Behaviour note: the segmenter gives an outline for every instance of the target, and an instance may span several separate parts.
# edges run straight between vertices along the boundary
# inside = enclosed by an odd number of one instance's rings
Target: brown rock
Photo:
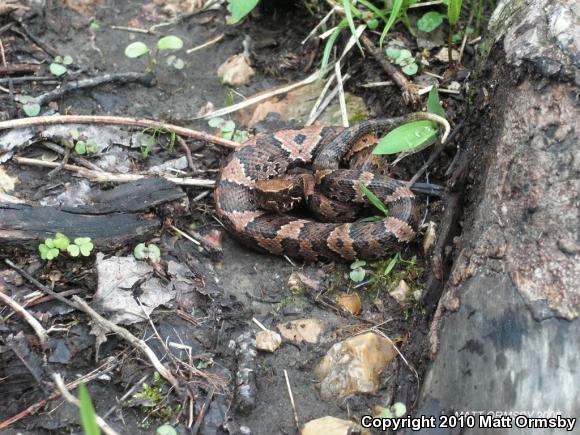
[[[340,343],[335,344],[329,351],[315,370],[315,376],[321,383],[320,388],[323,399],[331,401],[355,393],[371,393],[376,392],[379,386],[379,376],[397,354],[392,343],[387,339],[376,333],[370,332],[358,336],[352,337]]]

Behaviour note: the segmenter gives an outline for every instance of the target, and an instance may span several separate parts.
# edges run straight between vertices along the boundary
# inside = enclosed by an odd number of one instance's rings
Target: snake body
[[[412,240],[416,235],[418,223],[418,207],[415,195],[399,181],[358,169],[344,170],[338,168],[357,140],[377,129],[391,128],[403,122],[404,118],[369,120],[349,128],[311,126],[300,129],[287,129],[256,136],[231,154],[221,169],[214,192],[217,215],[228,231],[248,246],[271,253],[309,260],[337,260],[374,259],[383,257],[391,251]],[[385,202],[390,212],[388,216],[375,222],[321,222],[266,210],[261,207],[258,200],[256,182],[279,178],[296,168],[311,167],[316,171],[314,175],[319,186],[328,185],[330,200],[365,202],[364,196],[357,186],[362,183]],[[338,194],[332,194],[339,186]]]

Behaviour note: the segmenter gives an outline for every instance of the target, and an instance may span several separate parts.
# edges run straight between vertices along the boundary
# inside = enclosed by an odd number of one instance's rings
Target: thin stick
[[[13,299],[3,292],[7,290],[1,282],[0,285],[0,301],[10,307],[13,311],[22,316],[27,323],[31,326],[38,337],[43,346],[49,339],[47,331],[41,325],[24,307],[19,304]]]
[[[187,50],[185,54],[190,54],[207,47],[213,44],[218,42],[224,38],[224,33],[221,34],[209,40],[202,44]]]
[[[85,301],[77,296],[73,296],[74,306],[89,315],[93,321],[97,323],[102,328],[118,335],[134,347],[146,355],[150,362],[163,378],[165,378],[178,392],[180,389],[179,383],[173,375],[160,361],[148,345],[142,340],[136,337],[127,330],[104,318],[90,307]]]
[[[298,415],[295,404],[290,384],[288,375],[286,369],[284,369],[284,374],[288,391],[289,396],[293,412],[294,419],[297,430],[300,432],[300,425]]]
[[[304,45],[316,32],[319,28],[325,24],[335,11],[335,10],[334,6],[327,14],[311,31],[301,43],[301,45]]]
[[[382,87],[387,86],[391,86],[395,83],[392,81],[379,81],[375,82],[371,82],[361,85],[361,87],[365,88]]]
[[[5,429],[11,425],[32,414],[43,408],[49,401],[57,399],[61,396],[60,392],[55,392],[46,399],[41,400],[6,420],[0,422],[0,430]],[[71,390],[77,387],[81,383],[90,381],[114,369],[117,365],[116,359],[113,357],[109,357],[105,363],[104,363],[96,369],[73,381],[66,385],[67,389]]]
[[[114,30],[118,30],[136,33],[145,34],[150,34],[154,35],[156,33],[150,30],[132,27],[111,25],[110,28]]]
[[[349,127],[349,123],[344,92],[343,83],[342,77],[340,69],[340,63],[337,62],[335,65],[335,70],[339,97],[339,101],[341,112],[343,127]]]
[[[328,79],[320,94],[312,108],[307,121],[305,125],[311,125],[316,119],[315,115],[318,111],[319,107],[323,101],[325,96],[336,77],[333,73]]]
[[[268,331],[268,329],[260,322],[255,318],[253,316],[252,320],[256,325],[264,331]]]
[[[217,110],[193,119],[207,119],[222,116],[237,111],[241,109],[255,104],[275,96],[286,93],[303,86],[307,85],[316,81],[319,75],[318,70],[303,80],[290,85],[280,87],[267,92],[258,94],[242,102],[223,108]]]
[[[61,394],[64,399],[70,404],[74,405],[80,409],[81,405],[79,400],[68,391],[60,374],[54,373],[52,376],[57,388]],[[95,422],[104,433],[108,435],[120,435],[107,424],[105,420],[96,414],[94,414]]]
[[[179,392],[179,384],[177,380],[173,375],[159,360],[155,354],[144,341],[137,338],[127,330],[104,318],[90,307],[85,301],[77,296],[73,296],[72,300],[68,300],[41,283],[35,278],[8,259],[4,259],[5,263],[14,269],[43,292],[52,296],[56,299],[86,314],[104,330],[115,333],[144,354],[159,373],[163,377]]]
[[[105,116],[81,115],[58,115],[54,116],[44,116],[29,118],[8,120],[0,122],[0,130],[15,128],[22,128],[40,125],[71,124],[103,124],[133,126],[145,128],[161,129],[171,131],[179,135],[198,140],[203,140],[218,145],[224,146],[230,148],[238,148],[240,144],[223,138],[198,131],[166,123],[145,119],[127,117]]]
[[[313,114],[311,118],[308,121],[307,125],[310,125],[315,122],[318,118],[324,111],[338,93],[339,91],[339,86],[337,85],[328,95],[324,101],[319,105],[317,112]],[[351,76],[348,72],[342,79],[343,83],[350,79]]]
[[[197,418],[195,424],[191,430],[191,435],[196,435],[199,431],[199,429],[202,423],[208,408],[209,408],[212,399],[214,394],[215,390],[213,387],[208,394]],[[190,400],[194,400],[191,397]]]
[[[183,237],[187,239],[193,243],[199,246],[201,246],[201,243],[197,240],[192,237],[188,234],[178,228],[173,225],[170,225],[170,229],[171,228],[176,232]]]
[[[195,164],[194,164],[192,156],[191,151],[184,139],[177,135],[176,135],[175,139],[184,151],[188,162],[189,167],[193,172],[195,169]]]
[[[129,182],[147,178],[147,175],[137,174],[117,174],[101,171],[94,171],[83,167],[67,164],[62,167],[69,171],[74,172],[80,176],[87,178],[95,182],[102,183],[114,182],[119,183]],[[190,178],[172,177],[163,176],[165,179],[178,185],[201,187],[211,187],[215,184],[214,180]],[[60,163],[15,156],[13,158],[17,163],[25,165],[54,168],[60,166]]]
[[[137,388],[141,387],[142,384],[146,381],[150,374],[146,374],[125,393],[121,398],[117,400],[117,404],[113,405],[104,415],[103,418],[107,418],[118,408],[119,404],[126,400],[129,397],[133,395]]]
[[[155,78],[154,74],[150,73],[134,72],[126,72],[128,73],[106,74],[96,77],[68,82],[49,92],[43,94],[35,98],[36,102],[41,105],[58,99],[70,92],[82,89],[95,87],[100,85],[114,82],[119,84],[134,83],[132,82],[139,83],[147,87],[150,87],[154,84]]]

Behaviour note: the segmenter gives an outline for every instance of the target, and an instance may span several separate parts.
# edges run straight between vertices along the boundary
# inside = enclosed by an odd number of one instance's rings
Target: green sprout
[[[411,76],[417,73],[418,69],[418,66],[412,54],[409,50],[403,48],[398,45],[390,45],[386,50],[386,55],[396,64],[400,66],[403,72],[407,75]]]
[[[73,58],[69,55],[65,55],[64,57],[58,56],[55,57],[53,62],[50,64],[49,69],[54,76],[59,77],[69,72],[66,66],[73,64]]]
[[[366,275],[366,271],[363,267],[367,265],[366,261],[359,260],[354,262],[350,265],[351,269],[351,270],[349,274],[351,280],[356,283],[359,283],[363,281]]]
[[[80,255],[87,257],[91,254],[94,247],[90,237],[83,237],[75,238],[73,243],[71,243],[69,238],[65,235],[61,233],[56,233],[55,237],[45,239],[44,243],[39,244],[38,249],[41,256],[41,259],[50,261],[58,257],[61,251],[65,251],[72,257],[77,257]]]
[[[36,116],[40,113],[41,107],[36,98],[30,96],[24,95],[20,95],[15,98],[18,102],[22,103],[22,108],[24,112],[27,116],[32,117]]]
[[[146,245],[143,243],[139,243],[134,249],[133,253],[135,258],[139,260],[143,260],[148,259],[152,261],[159,261],[161,254],[160,250],[157,246],[153,244]]]
[[[223,138],[234,141],[240,143],[244,142],[248,140],[249,136],[247,132],[242,130],[237,130],[235,122],[231,120],[226,120],[222,118],[217,117],[209,119],[208,124],[211,127],[219,129]]]
[[[93,139],[88,139],[77,131],[73,129],[68,132],[68,137],[64,139],[64,144],[67,148],[72,149],[79,155],[83,155],[94,154],[98,151],[97,142]]]
[[[144,43],[140,41],[133,42],[126,47],[124,52],[127,57],[132,59],[141,57],[147,54],[148,58],[148,71],[155,71],[158,61],[157,59],[160,52],[167,51],[175,51],[180,50],[183,46],[183,39],[173,35],[169,35],[158,39],[155,50],[153,51]],[[167,64],[179,70],[185,66],[185,62],[174,55],[170,55],[166,60]]]

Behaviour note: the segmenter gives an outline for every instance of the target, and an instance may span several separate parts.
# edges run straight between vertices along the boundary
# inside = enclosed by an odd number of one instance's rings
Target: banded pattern
[[[217,215],[229,231],[248,246],[272,253],[310,260],[325,259],[335,260],[374,259],[385,256],[388,252],[415,237],[418,223],[418,210],[415,195],[398,181],[361,170],[335,170],[355,145],[361,147],[359,139],[364,138],[365,143],[374,144],[367,136],[377,128],[392,127],[402,122],[402,119],[367,121],[350,128],[312,126],[293,130],[283,130],[258,136],[249,141],[231,155],[221,170],[214,192]],[[391,215],[377,222],[322,223],[309,219],[302,219],[261,209],[256,192],[256,182],[280,177],[296,167],[308,167],[313,165],[317,171],[314,177],[319,187],[324,190],[329,200],[351,203],[360,203],[366,201],[358,188],[359,181],[388,203]],[[329,204],[323,204],[321,209],[324,214],[324,207],[330,208]]]

